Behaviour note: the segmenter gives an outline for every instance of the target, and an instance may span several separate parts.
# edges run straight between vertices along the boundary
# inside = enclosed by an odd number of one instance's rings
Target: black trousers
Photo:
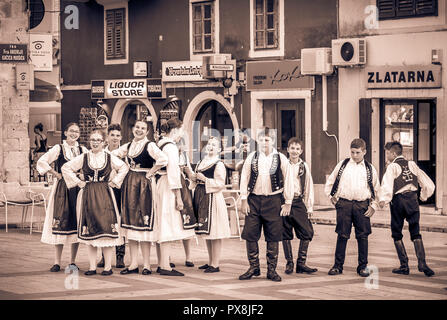
[[[354,225],[356,239],[367,238],[370,233],[371,235],[371,229],[370,218],[363,215],[367,211],[369,204],[369,200],[361,201],[350,201],[342,198],[341,197],[335,205],[337,214],[336,224],[336,228],[335,232],[341,237],[349,239],[351,233],[352,225]]]
[[[241,235],[242,239],[249,241],[257,241],[260,239],[262,228],[264,229],[264,233],[265,241],[270,242],[282,241],[283,229],[283,221],[280,215],[281,210],[281,206],[283,202],[282,194],[280,194],[269,196],[265,196],[250,194],[248,197],[248,202],[250,213],[246,216],[244,228]]]
[[[391,225],[392,237],[395,241],[403,239],[402,229],[403,231],[404,220],[408,220],[407,221],[409,225],[409,229],[411,240],[419,239],[421,238],[419,220],[420,222],[420,213],[417,192],[413,191],[411,192],[395,194],[390,204],[391,218]]]
[[[295,230],[296,237],[301,240],[307,240],[311,241],[313,237],[314,233],[313,227],[311,222],[308,217],[307,209],[301,197],[293,200],[290,215],[282,217],[283,219],[283,240],[293,240],[293,230]]]

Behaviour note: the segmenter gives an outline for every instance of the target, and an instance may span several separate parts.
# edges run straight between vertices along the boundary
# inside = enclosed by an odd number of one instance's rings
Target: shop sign
[[[155,98],[164,99],[166,96],[166,90],[162,82],[161,78],[150,78],[146,79],[126,79],[104,80],[91,80],[91,99],[107,99],[130,98],[148,98],[157,99]]]
[[[120,79],[118,80],[105,80],[105,90],[106,98],[147,98],[147,92],[146,79],[137,79],[139,80],[126,79],[122,80]]]
[[[0,62],[28,62],[28,49],[26,44],[0,44]]]
[[[375,89],[406,88],[441,88],[441,80],[442,74],[440,65],[414,65],[416,66],[378,67],[370,67],[366,68],[366,77],[367,89]]]
[[[313,90],[315,87],[314,77],[312,76],[302,75],[300,71],[301,67],[301,63],[299,59],[295,60],[247,62],[247,91],[260,90],[279,90],[302,89],[309,89]]]
[[[162,82],[188,81],[202,81],[207,80],[202,77],[202,60],[198,61],[182,61],[162,62]]]
[[[34,66],[34,71],[52,71],[53,65],[53,58],[52,35],[50,34],[30,34],[30,58]]]
[[[18,64],[16,67],[16,86],[17,90],[29,90],[34,88],[30,88],[31,80],[31,72],[30,65],[26,64]]]

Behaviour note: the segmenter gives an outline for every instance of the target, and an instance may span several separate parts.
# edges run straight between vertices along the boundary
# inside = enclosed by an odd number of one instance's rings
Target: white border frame
[[[278,20],[279,36],[279,45],[278,49],[271,49],[255,50],[254,45],[254,40],[255,42],[254,35],[254,0],[250,0],[250,43],[249,58],[272,57],[284,57],[284,43],[285,39],[284,6],[284,0],[278,0],[278,16],[279,22]]]
[[[128,0],[124,0],[120,1],[103,5],[103,33],[104,43],[103,47],[104,65],[108,65],[127,64],[129,63],[129,25],[128,4]],[[105,11],[112,9],[117,9],[120,8],[125,8],[125,28],[126,28],[125,32],[126,42],[125,46],[126,54],[126,58],[122,59],[107,60],[106,47],[106,37],[107,33],[106,28],[106,15]]]
[[[220,54],[220,0],[189,0],[189,44],[190,60],[202,60],[204,56],[216,54]],[[214,18],[213,16],[214,22],[214,48],[213,52],[200,53],[196,54],[193,53],[193,33],[192,4],[198,2],[214,2]]]

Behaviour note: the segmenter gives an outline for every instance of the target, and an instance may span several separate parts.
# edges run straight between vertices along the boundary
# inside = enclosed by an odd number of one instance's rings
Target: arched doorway
[[[229,113],[226,110],[217,100],[210,100],[201,107],[196,117],[193,130],[193,134],[194,150],[199,147],[198,143],[200,140],[200,151],[206,143],[202,137],[205,137],[211,134],[218,135],[222,140],[222,146],[224,149],[230,147],[234,142],[232,138],[234,129]],[[200,133],[200,137],[196,136]]]
[[[152,105],[149,101],[144,99],[140,100],[129,100],[119,99],[116,104],[113,111],[111,123],[120,123],[122,130],[122,144],[126,143],[132,140],[133,136],[132,129],[137,119],[145,119],[149,122],[149,126],[148,139],[153,140],[154,136],[154,128],[157,121],[157,117],[154,109]]]

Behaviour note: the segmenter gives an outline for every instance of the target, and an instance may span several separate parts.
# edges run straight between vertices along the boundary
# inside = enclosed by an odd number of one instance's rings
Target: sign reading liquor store
[[[442,75],[440,65],[414,65],[416,66],[378,67],[370,67],[366,68],[366,79],[367,89],[419,88],[438,88],[442,87],[441,81]]]
[[[161,78],[150,78],[146,79],[125,79],[103,80],[91,80],[91,99],[104,99],[135,98],[157,98],[162,99],[166,97],[166,93],[165,88],[162,83]]]

